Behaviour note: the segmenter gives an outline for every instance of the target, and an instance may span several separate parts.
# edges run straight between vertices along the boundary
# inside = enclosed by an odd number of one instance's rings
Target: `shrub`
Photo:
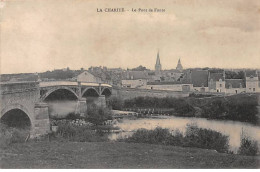
[[[248,137],[242,133],[241,137],[240,146],[238,150],[238,154],[250,156],[255,156],[257,155],[259,150],[258,149],[258,142],[254,140],[252,140]]]
[[[163,109],[168,109],[170,110],[170,114],[174,114],[173,113],[172,109],[174,109],[174,112],[178,114],[176,115],[187,116],[193,116],[194,112],[194,108],[190,105],[189,104],[186,100],[182,98],[166,97],[162,98],[152,97],[137,97],[133,99],[129,99],[125,100],[124,105],[125,108],[144,108]]]
[[[116,97],[114,96],[110,98],[109,97],[108,106],[110,107],[114,110],[122,110],[124,106],[124,102],[120,97]]]
[[[188,125],[187,127],[186,134],[184,137],[183,134],[177,130],[172,133],[167,129],[157,128],[153,130],[142,129],[138,129],[131,137],[124,139],[122,141],[133,142],[141,143],[158,144],[171,145],[178,146],[195,147],[207,149],[213,149],[219,152],[228,152],[229,147],[228,142],[228,136],[225,136],[218,132],[207,129],[198,128],[196,125]]]
[[[90,126],[80,126],[72,125],[70,122],[66,121],[68,122],[58,123],[58,129],[56,133],[55,132],[55,137],[71,141],[86,142],[91,142],[106,141],[108,140],[107,136],[102,133],[96,132],[95,128],[91,128]]]
[[[0,147],[5,147],[11,144],[16,143],[21,143],[25,142],[27,138],[29,138],[30,131],[27,129],[23,129],[11,128],[3,124],[1,124],[0,127]]]
[[[208,129],[198,128],[196,125],[192,124],[188,124],[187,127],[185,139],[186,143],[186,146],[196,147],[201,148],[214,149],[218,151],[219,152],[228,152],[229,146],[229,137],[222,134],[222,133]]]
[[[11,139],[11,143],[21,143],[25,142],[28,137],[29,137],[28,134],[29,136],[29,132],[28,130],[14,129],[13,130]]]
[[[76,114],[72,112],[70,113],[66,116],[66,120],[67,119],[73,120],[83,118],[79,115],[81,114]]]
[[[257,121],[257,115],[258,111],[257,109],[258,101],[256,96],[254,95],[249,95],[251,96],[245,95],[233,95],[235,96],[223,97],[225,98],[220,97],[209,99],[206,105],[199,107],[203,109],[202,117],[214,119],[224,119],[240,121],[245,122],[256,123]]]
[[[126,141],[131,142],[145,143],[154,144],[166,144],[167,142],[167,140],[171,135],[168,129],[163,129],[159,127],[155,128],[157,129],[152,130],[142,129],[138,129],[132,136],[127,139],[126,140]]]
[[[94,104],[87,109],[87,113],[85,115],[86,120],[96,125],[102,125],[104,121],[109,120],[113,119],[112,118],[112,114],[111,111],[107,108],[99,107],[96,105]]]

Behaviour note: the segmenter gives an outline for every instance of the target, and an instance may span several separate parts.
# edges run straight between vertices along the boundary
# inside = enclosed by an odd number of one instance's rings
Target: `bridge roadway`
[[[47,97],[53,93],[58,90],[66,90],[72,93],[76,96],[78,100],[77,113],[83,113],[86,109],[86,99],[89,97],[96,97],[96,101],[95,103],[99,106],[106,106],[106,97],[109,97],[112,93],[112,86],[107,84],[74,82],[72,81],[52,81],[48,82],[0,82],[0,109],[1,113],[0,116],[1,121],[18,113],[23,114],[29,119],[30,125],[31,136],[33,137],[47,133],[50,129],[50,126],[48,110],[48,104],[44,102]]]

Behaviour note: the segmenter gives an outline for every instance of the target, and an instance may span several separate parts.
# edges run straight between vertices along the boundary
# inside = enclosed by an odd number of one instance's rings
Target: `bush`
[[[203,109],[202,117],[213,119],[223,119],[239,121],[245,122],[256,123],[257,121],[257,115],[258,111],[257,109],[258,101],[256,96],[254,95],[249,96],[247,95],[234,95],[236,96],[232,96],[224,98],[220,97],[209,99],[207,104],[206,105],[199,107]]]
[[[29,139],[30,133],[31,132],[27,129],[23,129],[11,128],[3,124],[1,124],[0,129],[0,147],[5,147],[11,144],[16,143],[21,143],[25,142],[28,137]]]
[[[68,122],[58,123],[58,129],[54,136],[54,137],[63,139],[71,141],[86,142],[93,142],[106,141],[108,140],[107,136],[102,133],[98,132],[96,132],[95,128],[93,128],[89,126],[78,126],[74,125],[67,121]]]
[[[132,135],[133,136],[129,138],[125,141],[132,142],[144,143],[155,144],[166,144],[167,140],[170,136],[171,135],[168,129],[163,129],[159,127],[155,128],[157,129],[151,130],[143,129],[139,129]]]
[[[259,150],[258,149],[258,142],[247,137],[242,135],[242,140],[241,138],[240,146],[238,152],[238,154],[250,156],[255,156],[257,155]]]
[[[98,107],[98,106],[94,104],[87,109],[87,113],[85,115],[86,120],[96,125],[102,125],[104,121],[109,120],[113,119],[112,118],[112,113],[108,108]]]
[[[76,114],[72,112],[70,113],[66,116],[66,120],[67,119],[73,120],[83,118],[79,115],[81,114]]]
[[[141,129],[139,129],[130,137],[122,140],[128,142],[146,143],[153,144],[157,144],[172,145],[176,146],[195,147],[207,149],[213,149],[219,152],[228,152],[229,147],[228,142],[228,136],[225,136],[218,132],[207,129],[198,128],[196,125],[188,125],[187,128],[186,134],[184,137],[182,133],[177,130],[172,134],[168,129],[163,129],[159,127],[153,130]]]
[[[125,108],[143,108],[162,109],[169,109],[171,113],[169,114],[173,114],[173,112],[178,115],[183,116],[194,116],[194,109],[186,100],[182,98],[166,97],[162,98],[152,97],[137,97],[137,98],[125,100],[124,105]],[[174,109],[174,111],[171,110]]]
[[[185,139],[186,141],[186,146],[193,147],[203,148],[210,149],[214,149],[218,151],[219,152],[228,152],[229,148],[229,137],[222,134],[223,133],[218,132],[208,129],[198,128],[196,125],[192,124],[188,124],[187,127]]]
[[[124,102],[120,97],[116,97],[114,96],[110,98],[109,98],[108,102],[108,106],[112,108],[114,110],[122,110],[124,106]]]

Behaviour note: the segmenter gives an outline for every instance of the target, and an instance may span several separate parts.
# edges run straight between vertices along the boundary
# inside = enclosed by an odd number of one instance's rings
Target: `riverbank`
[[[158,168],[260,168],[260,157],[255,157],[218,153],[216,151],[194,148],[158,145],[135,143],[111,142],[50,142],[44,141],[42,142],[33,142],[14,144],[4,149],[0,149],[0,153],[1,157],[0,162],[0,168],[82,168]]]
[[[123,100],[119,97],[112,97],[109,101],[109,105],[114,109],[128,111],[132,111],[138,114],[136,116],[165,115],[184,117],[196,117],[209,119],[226,120],[245,122],[259,126],[259,116],[260,112],[259,105],[259,98],[257,94],[236,94],[238,95],[226,96],[222,96],[204,97],[200,98],[194,97],[179,98],[169,97],[160,98],[156,97],[137,97],[133,99],[129,99]]]

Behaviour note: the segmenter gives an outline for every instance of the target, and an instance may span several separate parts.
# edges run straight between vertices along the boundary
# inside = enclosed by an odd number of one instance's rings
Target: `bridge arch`
[[[31,128],[32,124],[32,120],[29,112],[23,105],[17,104],[12,104],[10,105],[9,105],[2,110],[1,113],[0,119],[1,123],[5,123],[7,126],[21,128]]]
[[[105,95],[105,97],[108,97],[112,95],[112,91],[108,88],[103,88],[101,92],[101,95]]]
[[[54,88],[49,90],[44,94],[41,96],[41,101],[44,101],[48,96],[56,91],[61,90],[66,90],[74,94],[77,99],[79,98],[78,94],[72,89],[68,87],[64,86],[59,86],[61,87]]]
[[[82,97],[88,97],[86,96],[94,97],[98,97],[99,95],[98,91],[94,88],[92,87],[88,88],[85,88],[82,93]]]

